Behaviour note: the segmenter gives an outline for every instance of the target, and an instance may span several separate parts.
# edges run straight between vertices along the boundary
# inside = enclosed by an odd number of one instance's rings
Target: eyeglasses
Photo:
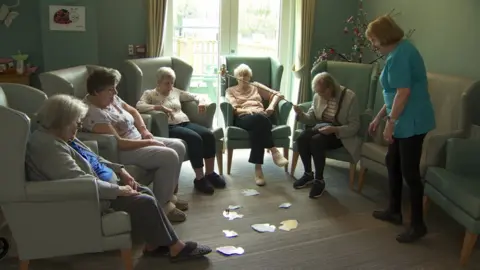
[[[82,129],[83,125],[81,121],[80,121],[75,124],[77,124],[77,128],[78,130]]]

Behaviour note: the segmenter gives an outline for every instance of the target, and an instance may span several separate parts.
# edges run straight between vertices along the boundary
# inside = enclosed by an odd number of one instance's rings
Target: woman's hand
[[[148,145],[151,146],[156,146],[165,147],[165,144],[162,142],[155,139],[149,139],[148,141]]]
[[[149,130],[145,128],[139,133],[141,133],[142,139],[154,139],[154,137],[150,131],[147,131]]]
[[[139,192],[133,189],[131,188],[133,187],[126,185],[128,186],[119,186],[119,191],[120,189],[119,196],[125,197],[132,196],[134,196],[140,194]]]
[[[298,114],[302,114],[303,112],[303,111],[298,105],[294,105],[293,108],[295,113]]]
[[[200,104],[199,103],[198,108],[199,113],[205,113],[206,111],[206,105],[204,104]]]
[[[374,136],[375,133],[378,127],[380,122],[380,118],[379,117],[375,117],[371,122],[369,125],[368,130],[368,134],[369,132],[370,136]]]
[[[333,126],[325,126],[317,130],[322,134],[327,135],[329,135],[335,133],[337,130],[337,128]]]
[[[122,168],[119,174],[120,180],[125,184],[131,187],[132,189],[137,190],[138,186],[138,184],[132,176],[123,168]]]
[[[265,113],[268,117],[272,115],[274,113],[274,109],[269,107],[265,110]]]
[[[389,143],[393,143],[393,137],[394,123],[390,121],[387,121],[383,134],[385,141],[387,141]]]
[[[160,105],[156,105],[154,108],[155,110],[164,112],[171,120],[173,117],[173,110],[170,109],[165,107],[166,106]]]

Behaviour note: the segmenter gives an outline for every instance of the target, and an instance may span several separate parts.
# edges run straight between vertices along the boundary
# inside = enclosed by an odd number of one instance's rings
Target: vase
[[[20,75],[24,74],[25,69],[24,64],[24,60],[17,60],[16,65],[16,71],[18,75]]]

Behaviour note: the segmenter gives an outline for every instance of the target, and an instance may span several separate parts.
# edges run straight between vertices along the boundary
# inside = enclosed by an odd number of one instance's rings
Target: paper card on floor
[[[228,220],[240,219],[238,218],[243,218],[244,215],[240,214],[237,214],[239,213],[232,211],[227,210],[223,211],[223,217],[230,219]]]
[[[291,207],[292,204],[287,202],[285,203],[283,203],[279,205],[279,208],[287,209]]]
[[[245,250],[241,247],[229,246],[225,246],[216,248],[216,249],[217,252],[227,256],[236,255],[240,255],[244,254]]]
[[[223,232],[227,238],[231,238],[239,236],[238,235],[235,231],[229,230],[223,230]]]
[[[264,232],[274,232],[277,226],[266,223],[264,224],[255,224],[250,226],[255,230],[255,231],[263,233]]]
[[[239,205],[229,205],[228,208],[230,210],[236,210],[242,207]]]
[[[279,229],[285,231],[290,231],[297,228],[298,226],[298,221],[296,220],[286,220],[281,222],[281,227],[280,225]]]
[[[242,194],[246,196],[255,196],[260,194],[257,190],[251,189],[246,189],[242,191]]]

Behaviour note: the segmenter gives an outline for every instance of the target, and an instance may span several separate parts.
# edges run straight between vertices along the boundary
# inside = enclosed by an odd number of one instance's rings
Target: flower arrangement
[[[369,62],[370,64],[374,63],[383,58],[379,51],[374,47],[371,44],[365,34],[369,22],[367,13],[363,8],[363,0],[360,0],[358,12],[356,16],[350,16],[345,22],[345,26],[342,32],[347,35],[352,35],[352,44],[351,51],[346,53],[342,53],[336,50],[334,46],[328,45],[318,52],[318,54],[314,60],[313,66],[323,61],[331,60],[363,63],[365,59],[363,54],[366,52],[371,52],[375,56],[374,60]],[[410,38],[413,33],[414,33],[415,29],[410,29],[406,35],[406,38]],[[394,16],[398,15],[399,13],[394,14],[395,8],[387,15]]]

